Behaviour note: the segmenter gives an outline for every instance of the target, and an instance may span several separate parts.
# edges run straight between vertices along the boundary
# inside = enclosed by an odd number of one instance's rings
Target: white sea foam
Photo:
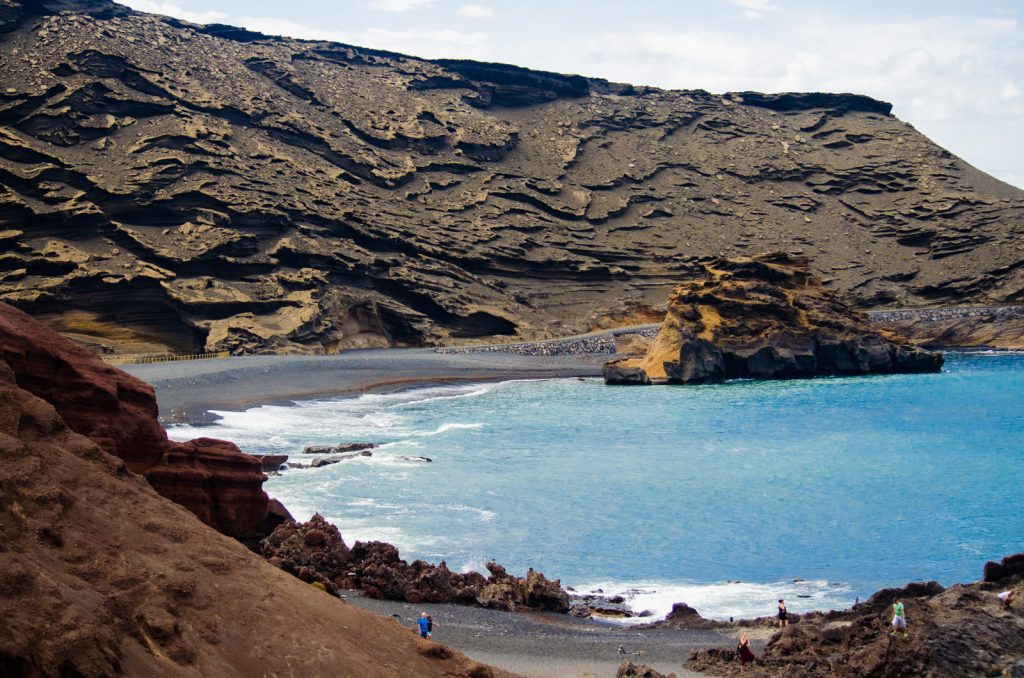
[[[595,593],[600,589],[605,596],[621,595],[629,609],[635,612],[650,611],[651,616],[620,620],[624,624],[646,623],[664,618],[671,610],[673,604],[683,602],[694,608],[705,618],[724,620],[731,618],[750,618],[775,615],[779,598],[785,599],[788,609],[797,613],[815,610],[844,609],[853,603],[850,587],[843,584],[815,580],[768,583],[744,583],[685,584],[662,582],[598,582],[575,587],[577,594]]]
[[[452,431],[459,430],[468,430],[481,429],[486,425],[483,423],[469,423],[449,422],[441,425],[437,428],[431,431],[422,431],[412,434],[418,437],[427,437],[439,435]]]
[[[266,405],[240,412],[215,410],[210,412],[220,418],[215,424],[202,426],[176,425],[169,427],[168,434],[173,440],[186,440],[201,436],[214,437],[231,440],[244,449],[259,453],[274,452],[294,454],[310,444],[332,444],[353,440],[409,439],[443,435],[455,431],[483,428],[484,424],[477,422],[445,422],[432,429],[417,429],[410,425],[414,415],[403,409],[410,406],[447,400],[476,397],[487,394],[502,385],[498,383],[431,387],[379,394],[364,394],[354,397],[298,401],[289,406]]]
[[[486,562],[484,558],[480,557],[472,557],[459,566],[454,569],[456,571],[463,574],[467,574],[471,572],[476,572],[487,575]]]

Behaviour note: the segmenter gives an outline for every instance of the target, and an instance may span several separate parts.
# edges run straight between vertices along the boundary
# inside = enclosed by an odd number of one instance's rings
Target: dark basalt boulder
[[[636,665],[626,658],[620,665],[616,674],[616,678],[676,678],[676,673],[663,674],[646,665]]]
[[[1010,577],[1024,577],[1024,553],[1019,553],[1004,558],[998,563],[990,561],[985,563],[983,578],[984,582],[992,583],[997,582]]]
[[[782,252],[749,257],[707,259],[701,262],[702,274],[678,286],[669,298],[666,316],[658,333],[644,356],[623,359],[605,364],[604,373],[607,384],[643,384],[663,382],[683,384],[715,383],[732,378],[776,379],[834,375],[938,371],[943,363],[943,355],[908,344],[901,336],[873,327],[867,318],[824,288],[822,280],[811,272],[809,260]]]
[[[532,569],[522,578],[508,574],[503,566],[492,561],[487,563],[489,578],[477,572],[462,573],[452,572],[444,561],[435,565],[419,560],[407,564],[396,547],[383,541],[357,542],[350,548],[346,546],[338,529],[318,514],[305,523],[285,522],[261,542],[262,554],[273,564],[309,583],[320,583],[328,593],[337,594],[339,589],[360,589],[369,597],[420,603],[454,603],[506,610],[524,609],[563,612],[569,611],[569,597],[558,580],[552,581]]]
[[[727,626],[724,622],[703,618],[696,609],[684,603],[675,603],[665,619],[652,625],[656,627],[665,627],[687,629],[712,629]]]
[[[621,385],[650,385],[651,382],[646,373],[642,368],[634,367],[629,367],[613,362],[609,362],[604,365],[602,370],[604,379],[607,384]]]

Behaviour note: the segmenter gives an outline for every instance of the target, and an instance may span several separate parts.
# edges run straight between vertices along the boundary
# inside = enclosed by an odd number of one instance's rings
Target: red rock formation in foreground
[[[281,525],[261,543],[263,555],[273,564],[309,583],[321,583],[330,593],[340,589],[360,589],[371,597],[419,603],[456,603],[505,610],[544,610],[564,613],[569,611],[569,597],[557,581],[551,581],[531,568],[523,579],[507,573],[504,567],[492,561],[486,564],[491,576],[485,577],[478,572],[462,573],[451,572],[444,561],[436,565],[417,560],[410,564],[400,558],[398,548],[384,542],[356,542],[351,549],[344,542],[338,528],[316,513],[307,523],[286,523]]]
[[[107,452],[121,458],[128,470],[145,476],[159,493],[185,506],[209,525],[229,535],[239,537],[258,537],[267,515],[267,496],[262,489],[264,477],[260,462],[228,442],[203,438],[183,443],[169,441],[158,421],[158,409],[153,387],[102,361],[94,352],[57,334],[15,308],[0,302],[0,357],[11,367],[18,386],[52,404],[70,429],[91,439]]]
[[[11,363],[10,328],[24,319],[5,313],[6,348],[0,358],[0,675],[11,678],[46,676],[134,676],[248,678],[255,676],[285,676],[498,678],[508,675],[476,663],[438,644],[421,640],[395,622],[348,605],[278,570],[235,541],[205,526],[185,508],[161,496],[120,459],[105,452],[96,442],[73,431],[53,406],[19,385]],[[97,420],[104,408],[116,414],[115,401],[98,394]],[[107,375],[106,386],[116,384],[116,376]],[[36,351],[28,363],[40,366]],[[65,373],[55,359],[54,374]],[[43,383],[35,371],[36,387]]]
[[[786,378],[824,375],[939,371],[943,362],[943,355],[916,347],[900,337],[873,327],[867,317],[842,301],[835,293],[825,289],[821,278],[812,272],[809,259],[784,253],[770,253],[757,256],[709,259],[701,262],[702,274],[677,286],[669,298],[666,316],[656,337],[642,358],[630,358],[605,364],[604,373],[607,384],[649,384],[652,380],[670,383],[711,383],[733,378]]]

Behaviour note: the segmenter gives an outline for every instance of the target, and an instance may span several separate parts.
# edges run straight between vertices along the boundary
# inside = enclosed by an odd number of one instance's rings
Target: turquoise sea
[[[599,380],[552,380],[435,387],[226,412],[215,426],[171,428],[175,440],[204,435],[233,440],[249,452],[295,454],[307,445],[369,440],[381,445],[372,456],[316,469],[292,469],[265,484],[301,520],[318,511],[340,526],[346,541],[378,539],[396,543],[405,558],[446,559],[452,569],[479,569],[492,557],[519,574],[531,566],[578,590],[625,594],[631,606],[661,615],[680,600],[713,617],[772,614],[776,598],[785,597],[794,611],[844,607],[882,587],[931,578],[945,584],[979,579],[984,561],[1024,550],[1024,354],[949,354],[943,373],[761,382],[741,381],[715,386],[607,387]],[[431,464],[402,457],[429,456]]]

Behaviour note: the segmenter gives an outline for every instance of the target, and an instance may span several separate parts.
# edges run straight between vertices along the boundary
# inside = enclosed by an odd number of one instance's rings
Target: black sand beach
[[[734,647],[740,631],[733,633],[718,631],[666,629],[637,629],[550,613],[512,613],[453,605],[413,604],[369,599],[355,592],[348,592],[347,602],[383,615],[394,617],[413,632],[419,611],[425,611],[433,617],[435,627],[433,639],[456,649],[477,660],[533,678],[613,678],[622,660],[627,658],[638,664],[646,664],[663,673],[675,672],[679,677],[700,675],[680,667],[694,649],[711,646]],[[760,654],[771,629],[747,628],[755,654]],[[620,645],[630,654],[619,654]]]
[[[377,349],[346,352],[331,356],[252,356],[205,360],[120,366],[126,371],[155,386],[163,422],[198,423],[210,420],[209,409],[236,410],[261,404],[287,402],[291,400],[359,393],[375,390],[394,390],[437,383],[587,376],[599,376],[606,355],[573,355],[539,356],[499,352],[477,353],[439,353],[429,349]]]

